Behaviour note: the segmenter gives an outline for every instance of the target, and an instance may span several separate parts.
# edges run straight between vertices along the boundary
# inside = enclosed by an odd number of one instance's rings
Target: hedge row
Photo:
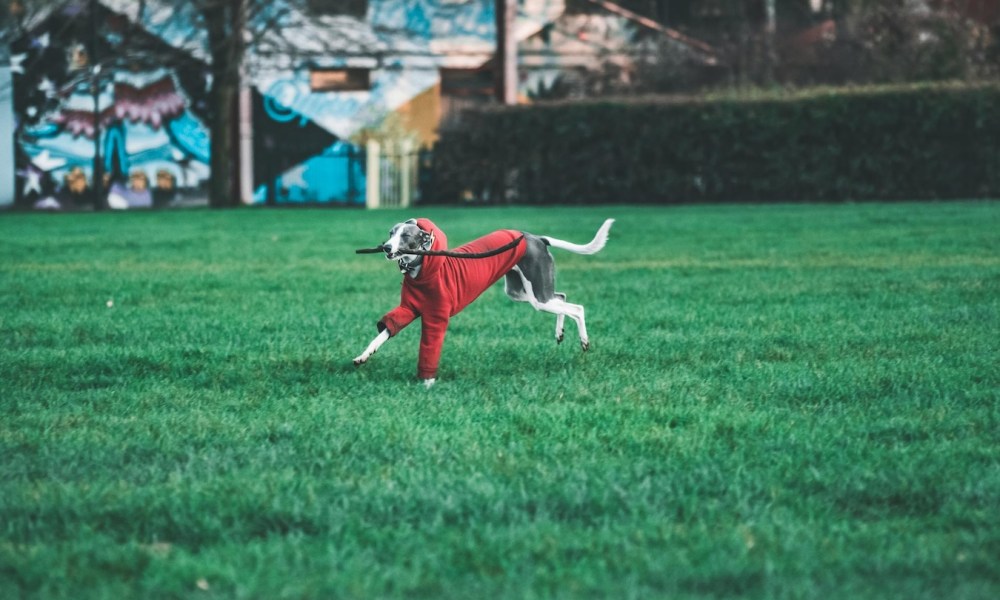
[[[464,113],[461,128],[444,132],[435,149],[434,195],[444,201],[468,200],[533,203],[820,201],[1000,197],[1000,84],[980,84],[825,90],[779,98],[696,100],[649,99],[542,104],[504,108],[492,107]]]

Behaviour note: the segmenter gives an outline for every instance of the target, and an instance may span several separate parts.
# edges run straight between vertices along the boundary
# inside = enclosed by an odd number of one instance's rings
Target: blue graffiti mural
[[[276,188],[276,198],[283,202],[298,203],[337,202],[347,204],[363,204],[366,181],[362,152],[351,143],[337,142],[325,148],[319,153],[279,174],[273,183]],[[254,202],[265,204],[268,200],[269,187],[261,184],[255,191]]]

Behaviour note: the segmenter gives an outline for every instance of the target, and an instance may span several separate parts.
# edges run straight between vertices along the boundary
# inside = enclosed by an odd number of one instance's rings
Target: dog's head
[[[385,254],[387,259],[397,261],[402,272],[410,271],[421,263],[423,257],[410,252],[414,250],[427,250],[431,248],[434,238],[433,234],[420,228],[414,218],[401,223],[396,224],[390,231],[388,240],[382,244],[381,248]]]
[[[380,245],[388,260],[396,260],[400,257],[408,254],[413,250],[425,250],[429,249],[433,240],[432,234],[419,228],[415,219],[411,219],[402,223],[396,224],[390,231],[388,240]]]

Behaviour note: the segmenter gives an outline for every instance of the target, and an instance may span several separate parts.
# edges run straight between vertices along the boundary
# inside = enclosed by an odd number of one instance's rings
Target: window
[[[368,0],[306,0],[306,7],[309,12],[315,15],[330,15],[334,16],[341,15],[351,16],[363,19],[366,15],[368,6]]]
[[[441,94],[448,96],[481,97],[492,98],[495,88],[494,73],[490,68],[469,69],[443,68],[440,70],[441,80]]]
[[[370,90],[370,69],[356,68],[340,68],[338,69],[312,69],[310,73],[310,85],[312,92],[359,91],[365,91]]]

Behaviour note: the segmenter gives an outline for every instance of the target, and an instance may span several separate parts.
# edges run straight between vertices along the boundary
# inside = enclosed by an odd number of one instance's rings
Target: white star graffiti
[[[24,70],[23,63],[27,57],[27,53],[22,53],[18,54],[10,55],[10,67],[12,73],[24,74]]]
[[[65,165],[67,161],[62,158],[53,158],[50,154],[49,150],[45,149],[31,160],[36,166],[44,172],[47,172]]]
[[[40,194],[41,192],[41,173],[33,169],[28,169],[22,172],[25,178],[25,182],[22,194],[27,195],[34,191]]]
[[[43,77],[39,84],[39,90],[43,92],[47,98],[54,98],[56,95],[56,87],[54,83],[48,77]]]

